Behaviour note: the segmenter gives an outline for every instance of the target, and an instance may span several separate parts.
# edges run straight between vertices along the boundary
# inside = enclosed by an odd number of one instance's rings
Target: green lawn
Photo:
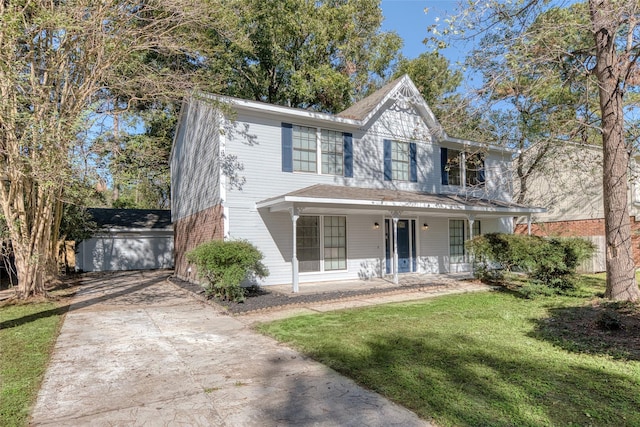
[[[34,403],[56,338],[62,323],[62,314],[67,309],[54,302],[41,302],[37,303],[0,306],[0,426],[27,426],[30,410]]]
[[[586,339],[574,345],[561,332],[573,329],[572,340],[582,328],[579,323],[563,325],[563,317],[573,312],[584,313],[596,294],[603,292],[603,278],[590,276],[590,286],[574,297],[543,297],[529,301],[509,292],[490,292],[448,296],[414,302],[291,318],[259,326],[260,330],[290,344],[323,363],[442,426],[588,426],[640,426],[640,359],[637,352],[629,352]],[[625,331],[634,334],[638,338],[639,331]],[[617,332],[605,331],[603,336]]]

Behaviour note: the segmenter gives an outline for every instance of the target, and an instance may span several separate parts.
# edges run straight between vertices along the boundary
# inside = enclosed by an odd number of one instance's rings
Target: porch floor
[[[454,286],[463,280],[468,280],[473,278],[472,273],[429,274],[407,273],[398,276],[398,284],[393,284],[393,276],[378,277],[366,280],[353,280],[331,281],[300,283],[298,293],[294,294],[292,288],[292,284],[280,285],[273,285],[267,287],[269,291],[277,292],[282,294],[293,295],[317,294],[331,292],[358,291],[362,291],[374,289],[384,292],[397,290],[401,290],[403,287],[419,285],[428,286]]]

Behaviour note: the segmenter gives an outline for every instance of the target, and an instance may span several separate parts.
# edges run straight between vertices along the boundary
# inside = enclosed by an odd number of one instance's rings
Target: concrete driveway
[[[365,390],[335,372],[268,338],[254,332],[243,322],[219,312],[216,307],[195,299],[185,291],[166,281],[168,272],[124,272],[101,275],[87,275],[67,314],[32,415],[32,425],[71,426],[359,426],[426,426],[431,425],[409,411],[372,392]]]

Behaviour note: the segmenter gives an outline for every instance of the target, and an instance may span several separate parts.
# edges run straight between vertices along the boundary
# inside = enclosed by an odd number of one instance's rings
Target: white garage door
[[[91,238],[81,242],[78,248],[78,255],[76,259],[77,268],[82,271],[115,271],[128,270],[173,268],[173,235],[151,235],[117,234],[115,235]]]

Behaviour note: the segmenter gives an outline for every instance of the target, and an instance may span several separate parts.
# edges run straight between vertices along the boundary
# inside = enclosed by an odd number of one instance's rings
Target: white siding
[[[533,215],[532,222],[542,222],[604,218],[602,186],[602,154],[600,149],[566,144],[568,145],[554,147],[531,175],[527,185],[525,203],[547,208],[547,212]],[[526,155],[531,156],[536,153],[531,152]]]
[[[212,107],[201,101],[194,101],[183,109],[181,120],[173,148],[171,162],[171,172],[172,222],[220,203],[220,165],[219,161],[220,139],[220,117]]]
[[[281,212],[258,212],[254,210],[232,209],[230,213],[231,239],[245,239],[250,241],[262,251],[265,257],[264,262],[269,267],[270,273],[262,284],[274,284],[291,283],[291,263],[293,242],[292,235],[292,220],[290,214]],[[384,265],[384,239],[382,226],[377,231],[372,227],[375,222],[383,224],[382,216],[362,215],[347,215],[347,258],[348,264],[346,270],[310,273],[300,273],[300,283],[327,280],[366,279],[379,276]]]
[[[449,248],[448,244],[449,234],[448,218],[442,217],[425,217],[418,218],[418,232],[417,238],[419,243],[418,260],[418,271],[424,273],[445,273],[449,271]],[[421,226],[426,222],[430,227],[425,232]]]

